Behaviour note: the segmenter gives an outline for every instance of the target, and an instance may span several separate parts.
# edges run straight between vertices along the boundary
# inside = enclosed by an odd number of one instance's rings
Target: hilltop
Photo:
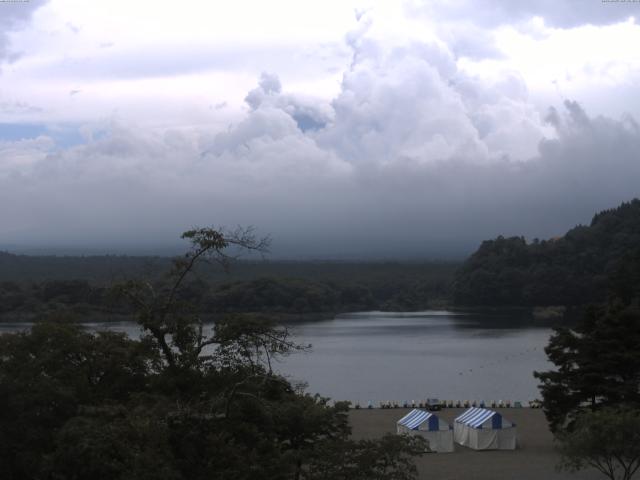
[[[640,200],[634,199],[617,207],[597,213],[588,226],[579,225],[567,232],[564,236],[547,240],[536,239],[529,243],[522,237],[500,237],[483,242],[475,253],[468,258],[457,272],[453,287],[453,297],[456,305],[493,306],[519,306],[580,305],[604,301],[611,292],[626,298],[637,297],[640,286]]]

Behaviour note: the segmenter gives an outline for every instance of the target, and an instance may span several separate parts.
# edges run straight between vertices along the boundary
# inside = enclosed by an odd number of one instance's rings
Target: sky
[[[559,236],[577,224],[588,224],[594,213],[640,196],[640,2],[591,0],[541,0],[534,2],[504,0],[310,1],[127,1],[33,0],[22,2],[0,2],[0,247],[15,251],[146,252],[181,248],[180,233],[195,226],[254,226],[259,234],[271,235],[273,258],[392,259],[455,258],[470,254],[483,239],[520,234],[528,239]]]

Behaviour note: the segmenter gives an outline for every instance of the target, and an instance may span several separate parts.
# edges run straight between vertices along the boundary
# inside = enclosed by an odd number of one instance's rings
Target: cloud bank
[[[450,47],[438,39],[383,38],[364,14],[357,29],[346,38],[353,56],[333,99],[290,93],[276,73],[264,72],[245,98],[246,114],[223,131],[173,129],[154,131],[119,122],[108,122],[97,131],[85,130],[86,143],[62,149],[46,134],[35,139],[0,142],[0,216],[3,225],[0,244],[90,246],[118,249],[136,245],[172,245],[182,231],[194,225],[255,225],[260,232],[273,234],[275,257],[390,257],[401,258],[461,256],[470,252],[482,240],[499,234],[544,237],[559,235],[578,222],[588,222],[594,212],[640,195],[640,127],[629,114],[618,119],[589,115],[578,102],[568,100],[542,115],[532,106],[526,84],[516,72],[504,71],[490,81],[461,71]]]
[[[45,4],[49,0],[31,0],[27,2],[3,2],[0,6],[0,62],[16,60],[21,54],[20,50],[13,50],[10,39],[9,33],[22,29],[29,21],[35,11]]]
[[[538,0],[533,2],[506,0],[420,0],[412,2],[407,6],[409,10],[452,20],[456,20],[473,18],[474,24],[486,27],[493,27],[528,20],[534,17],[542,17],[548,26],[561,28],[571,28],[587,24],[596,25],[606,25],[623,21],[630,17],[638,15],[638,6],[635,2],[591,0]]]

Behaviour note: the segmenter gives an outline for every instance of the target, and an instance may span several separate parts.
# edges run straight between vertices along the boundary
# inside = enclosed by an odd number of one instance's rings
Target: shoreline
[[[17,311],[0,314],[0,323],[33,323],[49,315],[67,314],[78,319],[87,318],[76,323],[114,323],[126,321],[136,322],[134,313],[112,312],[98,309],[94,310],[87,308],[76,308],[71,306],[57,310],[38,312]],[[300,323],[333,320],[342,315],[350,315],[370,312],[369,310],[347,310],[343,311],[326,311],[298,313],[294,312],[257,312],[251,311],[200,313],[205,323],[214,322],[218,318],[231,315],[251,315],[269,317],[284,325]],[[461,306],[437,304],[417,310],[396,309],[392,310],[371,310],[371,312],[409,314],[437,311],[444,311],[459,314],[473,314],[502,316],[517,315],[521,318],[527,317],[531,320],[536,320],[535,309],[557,308],[555,307],[523,307],[505,306],[501,307]],[[559,320],[558,316],[552,317],[553,320]],[[551,318],[540,318],[547,321]]]
[[[455,451],[451,453],[429,453],[416,458],[420,480],[455,480],[462,479],[485,480],[547,480],[596,480],[602,478],[602,474],[594,470],[585,470],[577,473],[559,472],[555,469],[560,455],[555,451],[553,436],[549,430],[542,410],[530,408],[494,408],[503,416],[516,424],[517,432],[517,449],[513,451],[477,451],[455,444]],[[350,424],[352,428],[352,436],[355,440],[379,438],[386,433],[396,433],[396,421],[409,412],[411,408],[373,409],[351,409],[348,414]],[[454,419],[467,409],[461,408],[448,408],[434,413],[452,425]]]

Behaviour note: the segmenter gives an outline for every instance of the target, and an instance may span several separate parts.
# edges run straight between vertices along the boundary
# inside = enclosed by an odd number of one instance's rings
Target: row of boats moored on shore
[[[474,400],[441,400],[434,398],[429,398],[425,400],[417,402],[415,400],[402,402],[387,400],[389,401],[381,401],[376,404],[370,401],[364,406],[357,402],[352,402],[352,408],[358,409],[365,408],[371,409],[376,408],[384,409],[401,408],[424,408],[428,410],[435,411],[445,408],[538,408],[542,408],[542,402],[536,399],[526,402],[506,400],[495,400],[487,402],[483,400],[478,401]]]

